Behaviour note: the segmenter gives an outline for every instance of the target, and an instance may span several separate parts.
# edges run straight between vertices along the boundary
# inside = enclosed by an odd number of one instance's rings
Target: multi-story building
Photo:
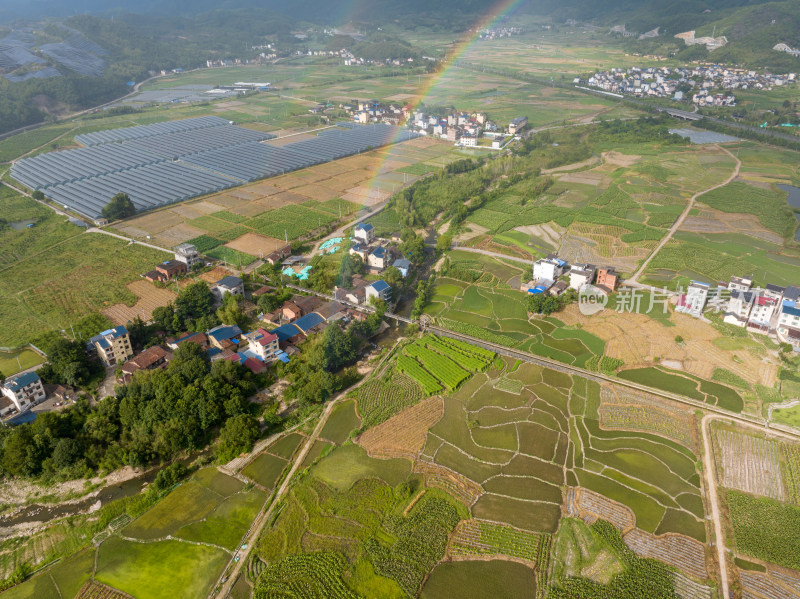
[[[508,127],[508,131],[510,135],[515,135],[521,131],[528,123],[528,118],[523,116],[524,117],[517,117],[511,120]]]
[[[230,275],[216,282],[214,290],[222,299],[226,294],[237,295],[244,295],[244,287],[243,280],[238,277]]]
[[[790,343],[795,347],[800,347],[800,288],[794,286],[790,286],[785,289],[776,328],[778,339],[782,342]]]
[[[534,263],[533,270],[533,280],[536,281],[544,280],[549,281],[555,281],[563,273],[567,263],[564,261],[551,256],[538,260]]]
[[[203,259],[196,247],[193,244],[185,243],[175,247],[174,259],[185,264],[188,270],[190,270],[196,265],[203,263]]]
[[[739,289],[735,289],[731,292],[731,296],[727,306],[724,318],[724,322],[737,326],[742,327],[746,326],[750,316],[756,294],[751,291],[746,291]]]
[[[596,266],[589,264],[574,264],[570,270],[570,288],[580,291],[584,286],[593,284],[596,272]]]
[[[96,353],[106,367],[122,364],[133,356],[133,352],[128,331],[124,326],[121,325],[114,328],[106,330],[91,338],[87,345],[87,349]]]
[[[391,288],[383,279],[372,283],[365,288],[365,301],[368,303],[373,296],[388,302],[391,298]]]
[[[371,224],[367,223],[361,223],[355,226],[354,232],[354,236],[355,240],[359,241],[365,244],[370,244],[375,238],[375,232],[374,228]]]
[[[603,268],[598,268],[595,285],[605,291],[612,292],[616,289],[619,279],[618,275],[611,267],[607,267]]]
[[[247,341],[251,352],[257,355],[260,360],[265,362],[271,359],[280,351],[279,346],[279,339],[276,334],[269,332],[262,328],[261,328],[246,334],[244,337]]]
[[[3,396],[12,402],[17,411],[22,412],[39,403],[44,400],[46,396],[42,382],[39,376],[34,372],[28,372],[6,380],[0,388]],[[4,412],[7,414],[12,411],[5,401],[5,408],[0,407],[0,416]]]
[[[767,334],[770,332],[771,322],[778,305],[778,300],[763,294],[755,296],[747,324],[748,330],[758,333]]]
[[[749,291],[752,286],[752,277],[742,277],[732,276],[728,285],[728,288],[731,292],[736,291]]]
[[[710,285],[702,282],[692,281],[687,289],[687,293],[679,296],[675,311],[688,314],[697,318],[701,316],[705,307],[710,289]]]

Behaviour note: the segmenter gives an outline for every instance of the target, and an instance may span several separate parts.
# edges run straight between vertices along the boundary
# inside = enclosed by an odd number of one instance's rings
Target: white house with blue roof
[[[12,402],[17,411],[22,412],[43,401],[46,396],[42,382],[39,376],[34,372],[29,372],[7,379],[0,388],[1,394]],[[7,406],[4,411],[6,414],[11,412]]]
[[[793,286],[789,286],[784,291],[782,299],[781,308],[778,319],[777,330],[778,339],[782,342],[789,343],[796,348],[800,348],[800,288]]]
[[[222,299],[226,294],[239,295],[244,295],[244,284],[242,279],[235,276],[229,275],[220,280],[215,285],[214,290]]]
[[[384,280],[379,280],[372,283],[365,288],[365,294],[367,304],[373,296],[388,302],[391,300],[391,287]]]
[[[388,266],[392,257],[391,253],[388,249],[381,246],[377,246],[368,254],[366,262],[368,269],[374,272],[381,272]]]
[[[355,240],[360,241],[366,244],[370,244],[375,238],[375,231],[373,225],[366,223],[361,223],[355,226],[354,232],[354,236]]]

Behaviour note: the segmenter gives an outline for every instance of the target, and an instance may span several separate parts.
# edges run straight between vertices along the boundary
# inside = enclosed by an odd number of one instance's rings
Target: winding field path
[[[658,253],[669,241],[682,225],[685,220],[694,206],[695,201],[701,196],[729,184],[738,177],[742,164],[740,160],[726,148],[717,145],[716,148],[727,154],[735,160],[736,165],[732,174],[723,182],[706,189],[695,194],[691,197],[686,207],[670,229],[667,234],[634,274],[627,282],[630,283],[637,283],[640,275],[644,272],[651,261]]]

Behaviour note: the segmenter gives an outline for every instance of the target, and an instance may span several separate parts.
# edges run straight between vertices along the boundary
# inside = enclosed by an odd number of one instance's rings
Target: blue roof
[[[285,363],[289,363],[290,360],[288,355],[284,353],[278,355],[278,359],[282,362]]]
[[[16,392],[18,390],[26,386],[39,380],[41,378],[34,372],[28,372],[6,381],[5,386],[12,391]]]
[[[800,310],[796,307],[787,305],[787,302],[784,302],[782,312],[790,315],[800,317]]]
[[[372,254],[376,256],[381,257],[385,255],[386,253],[386,249],[382,247],[379,246],[373,250]]]
[[[360,230],[369,231],[374,229],[373,225],[372,225],[368,223],[361,223],[355,227],[355,230]]]
[[[216,284],[230,288],[236,287],[242,284],[243,282],[241,278],[230,275],[218,281]]]
[[[371,287],[377,292],[381,292],[390,288],[390,286],[383,280],[379,280],[374,282],[369,286]]]
[[[217,341],[219,341],[236,337],[242,334],[241,329],[237,326],[228,326],[222,325],[208,331],[207,335]]]
[[[317,313],[313,312],[306,315],[297,320],[293,324],[305,333],[313,327],[325,322],[325,319]]]
[[[213,357],[223,352],[219,348],[213,347],[207,350],[207,352],[209,358]]]
[[[394,266],[400,269],[404,268],[406,269],[410,268],[411,264],[409,260],[402,258],[401,258],[394,261],[393,266]]]
[[[292,337],[293,337],[301,332],[293,323],[289,323],[277,328],[271,332],[277,335],[280,342],[286,341]]]
[[[536,287],[538,288],[532,288],[534,289],[529,288],[528,291],[529,294],[539,294],[543,293],[544,290],[540,288]]]
[[[99,334],[101,336],[109,336],[115,337],[123,335],[128,333],[126,327],[122,325],[104,331]]]
[[[111,345],[109,341],[104,337],[100,337],[97,341],[101,348],[106,349],[108,349]]]

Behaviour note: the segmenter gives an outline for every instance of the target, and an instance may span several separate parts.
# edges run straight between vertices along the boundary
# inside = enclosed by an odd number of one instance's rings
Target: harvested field
[[[687,217],[681,226],[679,230],[703,234],[726,233],[743,234],[775,244],[781,245],[785,242],[780,235],[763,227],[755,215],[740,213],[733,218],[727,213],[703,206],[699,215]]]
[[[155,308],[169,304],[177,297],[176,293],[168,289],[158,288],[148,281],[140,280],[127,285],[127,288],[140,299],[132,306],[120,303],[112,306],[101,311],[101,313],[110,319],[114,325],[126,324],[137,316],[141,317],[145,321],[149,321],[152,317],[152,313]]]
[[[777,569],[770,567],[768,571],[769,576],[782,583],[789,586],[800,593],[800,576],[796,573],[789,573],[789,571],[780,571]]]
[[[481,485],[452,470],[434,463],[423,461],[414,461],[413,472],[423,475],[426,486],[445,490],[468,506],[473,505],[483,492]]]
[[[623,360],[627,367],[652,365],[655,356],[662,360],[672,360],[682,363],[685,372],[710,380],[715,369],[720,368],[730,370],[752,384],[758,383],[771,387],[776,381],[777,369],[774,364],[764,362],[762,357],[751,352],[722,350],[714,341],[723,336],[711,325],[683,314],[671,314],[670,321],[675,325],[667,328],[657,320],[644,314],[622,313],[608,309],[591,316],[582,315],[577,305],[569,305],[557,317],[567,325],[577,325],[606,341],[606,355]],[[676,336],[681,336],[686,341],[680,345],[670,341]],[[732,360],[735,353],[737,360]]]
[[[780,464],[780,444],[776,441],[727,430],[718,430],[715,435],[716,444],[719,448],[718,458],[723,486],[756,495],[784,501],[786,498]]]
[[[740,571],[740,578],[743,592],[742,595],[743,599],[796,599],[800,598],[800,593],[792,587],[765,574],[757,572],[745,571]]]
[[[358,437],[357,441],[367,452],[370,457],[384,458],[407,457],[414,460],[425,445],[428,429],[442,418],[444,411],[443,400],[439,397],[431,397],[402,411],[384,422],[368,430]]]
[[[626,155],[616,151],[610,151],[602,153],[603,163],[615,167],[621,166],[624,167],[630,167],[637,163],[641,158],[641,156],[635,155]]]
[[[674,575],[674,583],[675,593],[679,599],[712,599],[712,592],[710,587],[697,583],[683,575],[676,572]]]
[[[582,518],[588,515],[599,519],[603,519],[610,522],[623,532],[633,529],[635,526],[635,520],[634,515],[630,508],[622,504],[607,498],[593,491],[583,488],[576,488],[575,505],[578,510],[578,515]]]
[[[215,268],[200,275],[199,278],[204,281],[211,284],[215,283],[221,279],[232,274],[232,272],[227,269],[223,267],[215,267]]]
[[[572,173],[560,175],[558,178],[559,182],[583,184],[597,186],[603,185],[607,183],[606,178],[601,173],[585,172],[579,173]]]
[[[505,525],[479,520],[471,519],[460,522],[452,536],[446,554],[448,558],[457,560],[473,559],[477,556],[503,556],[529,564],[534,567],[538,565],[542,546],[548,541],[544,535],[521,530]]]
[[[253,256],[265,256],[286,245],[284,241],[255,233],[247,233],[227,243],[224,246]]]
[[[671,533],[659,536],[653,535],[639,529],[633,529],[624,535],[623,540],[638,556],[657,559],[697,579],[704,580],[708,577],[706,566],[705,546],[697,540],[681,535]]]
[[[118,590],[92,579],[91,579],[83,585],[74,599],[134,599],[131,595]]]
[[[693,411],[668,402],[663,399],[630,389],[608,385],[601,388],[602,403],[599,408],[600,427],[607,430],[625,430],[651,433],[671,439],[693,450],[696,446],[696,440]]]

